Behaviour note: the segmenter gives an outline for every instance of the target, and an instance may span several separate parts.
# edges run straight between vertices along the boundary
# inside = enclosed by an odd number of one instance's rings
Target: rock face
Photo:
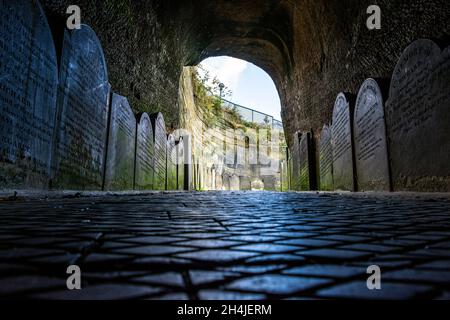
[[[319,133],[324,123],[330,123],[336,93],[343,91],[357,94],[360,85],[366,78],[389,78],[403,50],[414,40],[421,38],[446,39],[450,34],[450,2],[446,0],[410,0],[406,6],[404,0],[377,0],[382,12],[382,30],[370,30],[366,27],[367,9],[374,2],[367,0],[293,0],[287,1],[265,0],[198,0],[194,1],[176,0],[167,1],[159,0],[136,1],[116,0],[79,0],[83,22],[92,26],[105,46],[105,55],[108,62],[110,81],[115,90],[127,97],[135,111],[164,112],[169,130],[179,126],[178,99],[179,81],[183,66],[193,65],[210,56],[227,55],[245,59],[258,65],[271,75],[278,88],[282,104],[282,115],[289,146],[293,146],[294,132],[313,130]],[[57,42],[63,43],[59,30],[65,25],[66,9],[72,3],[68,0],[42,0]]]

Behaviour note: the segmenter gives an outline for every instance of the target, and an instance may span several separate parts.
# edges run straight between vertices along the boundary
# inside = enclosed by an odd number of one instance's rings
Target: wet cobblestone
[[[19,199],[15,201],[0,200],[0,297],[16,298],[63,299],[300,299],[318,298],[373,299],[448,298],[450,289],[450,195],[389,195],[246,192],[195,192],[191,193],[156,193],[36,199]],[[79,265],[82,272],[82,291],[69,291],[66,287],[67,267],[73,264]],[[382,268],[382,290],[371,291],[366,288],[367,267],[375,264]]]

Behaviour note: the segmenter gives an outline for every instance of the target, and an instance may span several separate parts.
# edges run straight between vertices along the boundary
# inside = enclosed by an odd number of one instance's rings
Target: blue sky
[[[215,77],[225,84],[232,92],[232,96],[227,98],[233,102],[259,111],[271,115],[277,120],[281,120],[280,110],[281,110],[279,97],[275,85],[269,75],[264,71],[258,67],[246,61],[225,56],[221,57],[215,57],[204,60],[200,65],[209,72],[212,78]]]

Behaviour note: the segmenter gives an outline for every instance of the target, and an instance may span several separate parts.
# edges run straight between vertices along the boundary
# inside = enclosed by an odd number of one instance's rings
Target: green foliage
[[[260,128],[266,128],[270,130],[270,126],[267,121],[267,125],[262,125],[244,120],[242,116],[237,110],[236,106],[232,107],[226,106],[222,104],[221,98],[227,98],[233,93],[226,86],[222,91],[222,97],[220,97],[220,91],[219,87],[220,81],[216,78],[211,79],[209,72],[205,70],[200,66],[192,67],[192,79],[195,102],[197,106],[203,111],[205,123],[210,127],[214,127],[219,123],[227,122],[227,125],[235,129],[241,129],[245,131],[249,128],[257,129]]]

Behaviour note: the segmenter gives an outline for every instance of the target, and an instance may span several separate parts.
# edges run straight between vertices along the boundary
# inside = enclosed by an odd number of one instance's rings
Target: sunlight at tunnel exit
[[[211,79],[217,78],[221,82],[225,84],[227,88],[231,90],[232,94],[226,98],[233,102],[272,116],[277,120],[281,120],[281,108],[280,99],[274,83],[270,76],[260,68],[249,62],[242,60],[226,56],[207,58],[199,65],[205,70],[209,72]]]

